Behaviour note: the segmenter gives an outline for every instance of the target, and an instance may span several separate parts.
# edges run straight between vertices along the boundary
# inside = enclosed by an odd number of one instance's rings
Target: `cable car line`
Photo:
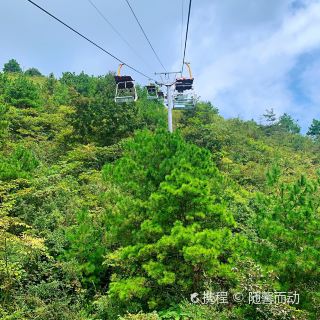
[[[125,65],[132,70],[141,75],[149,79],[150,79],[150,77],[131,66],[127,64],[117,57],[102,47],[98,44],[91,40],[87,37],[64,22],[46,10],[36,3],[31,0],[25,0],[27,1],[48,15],[69,29],[90,43],[102,51],[116,60],[122,64]]]
[[[184,17],[184,0],[181,0],[181,43],[180,45],[181,49],[180,47],[181,53],[181,57],[183,54],[183,33]]]
[[[126,66],[137,73],[151,80],[155,81],[155,83],[150,83],[146,87],[148,100],[154,100],[167,105],[168,111],[168,128],[169,132],[173,132],[172,118],[172,109],[185,110],[196,108],[197,98],[194,92],[193,83],[194,80],[189,63],[185,62],[185,56],[188,37],[188,33],[192,0],[189,0],[189,6],[185,42],[183,60],[183,64],[187,65],[189,72],[189,79],[183,77],[183,65],[180,71],[172,73],[181,73],[181,78],[176,78],[175,82],[159,83],[152,78],[141,72],[135,68],[127,64],[117,57],[63,21],[33,1],[31,0],[27,0],[27,1],[58,22],[108,55],[120,62],[117,74],[114,78],[116,85],[116,90],[114,99],[115,103],[120,104],[125,106],[128,103],[135,103],[138,99],[137,90],[133,78],[129,75],[121,75],[121,70],[123,66]],[[156,54],[141,25],[128,1],[126,0],[140,27],[147,39],[155,54]],[[167,90],[167,95],[165,96],[158,86],[166,86]],[[162,75],[169,76],[169,72],[166,71],[159,74]],[[172,94],[171,89],[174,85],[174,93]],[[90,0],[89,2],[93,4]]]
[[[158,61],[161,65],[166,72],[166,69],[160,59],[154,48],[151,43],[142,26],[133,9],[128,0],[125,0],[131,11],[135,18],[135,19],[139,26],[146,39],[150,46]]]
[[[150,67],[146,61],[134,48],[126,39],[117,29],[109,20],[97,6],[92,0],[87,0],[90,4],[102,18],[121,39],[124,43],[125,42],[128,47],[134,52],[137,57],[146,64]]]
[[[189,28],[190,16],[191,10],[192,0],[189,0],[188,16],[187,23],[186,33],[185,40],[184,51],[182,63],[181,74],[183,73],[185,62],[186,46],[187,48],[188,34]]]

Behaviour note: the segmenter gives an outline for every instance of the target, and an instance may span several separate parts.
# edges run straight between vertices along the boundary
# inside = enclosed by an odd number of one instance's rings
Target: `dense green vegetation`
[[[46,78],[34,67],[23,73],[16,60],[10,60],[0,74],[0,318],[5,320],[22,319],[60,320],[131,319],[141,320],[172,319],[320,319],[320,311],[320,161],[320,120],[313,120],[306,137],[300,134],[300,127],[289,114],[277,118],[271,109],[264,114],[265,124],[221,117],[218,110],[209,103],[199,102],[194,110],[174,112],[175,132],[170,135],[166,130],[166,109],[161,104],[148,101],[143,89],[139,88],[139,101],[134,104],[116,105],[113,100],[115,86],[112,73],[98,77],[67,72],[58,80],[52,73]],[[296,292],[300,295],[300,303],[254,304],[248,302],[249,292]],[[228,292],[228,304],[196,304],[191,302],[190,294],[207,292]],[[240,301],[232,299],[235,293],[245,298]]]

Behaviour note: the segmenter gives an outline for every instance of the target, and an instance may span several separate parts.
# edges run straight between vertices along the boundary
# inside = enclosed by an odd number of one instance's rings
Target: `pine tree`
[[[223,200],[223,178],[212,163],[210,153],[204,149],[185,143],[179,135],[162,132],[155,133],[141,132],[136,135],[135,139],[126,145],[124,155],[115,165],[105,167],[104,174],[106,179],[115,183],[122,192],[122,196],[109,195],[115,201],[114,208],[106,213],[108,227],[106,235],[110,253],[106,254],[106,262],[112,269],[112,279],[109,289],[109,297],[129,309],[137,307],[154,309],[177,301],[179,296],[187,296],[192,290],[196,291],[203,288],[206,277],[227,277],[231,267],[229,261],[233,254],[233,236],[231,230],[235,223],[232,215],[227,209]]]
[[[266,113],[264,114],[263,115],[263,116],[267,122],[267,123],[269,126],[274,124],[277,118],[276,119],[276,114],[274,112],[273,108],[269,109],[266,109]]]
[[[20,108],[39,107],[39,98],[40,90],[32,81],[28,80],[25,76],[21,75],[10,83],[6,90],[5,94],[5,98],[8,103]]]
[[[314,138],[316,138],[320,136],[320,120],[313,119],[311,126],[310,126],[308,131],[307,134],[308,135]]]
[[[278,123],[279,127],[283,130],[290,133],[300,133],[301,128],[300,127],[297,122],[298,121],[294,121],[292,117],[286,113],[285,113],[279,118]]]
[[[30,68],[25,71],[25,75],[30,76],[42,76],[41,72],[36,68]]]

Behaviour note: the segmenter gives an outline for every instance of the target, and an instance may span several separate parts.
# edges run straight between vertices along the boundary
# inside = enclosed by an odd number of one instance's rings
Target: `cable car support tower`
[[[173,109],[182,110],[189,110],[195,108],[196,98],[195,94],[193,90],[193,79],[191,69],[189,63],[185,62],[188,68],[190,77],[188,78],[183,77],[175,79],[174,81],[170,81],[169,76],[171,73],[176,75],[182,72],[163,72],[155,73],[155,75],[160,75],[162,80],[162,74],[169,80],[166,82],[156,82],[157,85],[166,87],[167,106],[168,112],[168,131],[172,133],[173,129],[172,111]],[[174,87],[174,92],[172,91]]]
[[[175,83],[175,81],[173,82],[167,81],[169,82],[161,82],[163,83],[156,82],[157,85],[161,86],[165,86],[166,88],[167,107],[168,109],[168,130],[171,134],[173,131],[172,113],[173,107],[172,87]],[[155,75],[160,75],[162,80],[162,75],[163,75],[169,79],[169,75],[171,74],[175,74],[175,75],[180,72],[157,72],[159,73],[155,73]]]

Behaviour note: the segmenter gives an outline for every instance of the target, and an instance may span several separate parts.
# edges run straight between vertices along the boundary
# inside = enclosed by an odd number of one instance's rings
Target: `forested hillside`
[[[306,136],[300,134],[300,126],[287,113],[278,118],[268,109],[261,123],[236,119],[224,119],[217,108],[206,102],[199,102],[193,111],[174,111],[174,134],[167,133],[167,109],[160,103],[148,101],[144,89],[138,88],[139,99],[136,103],[119,105],[114,103],[115,84],[113,74],[97,77],[66,72],[58,80],[53,74],[44,77],[35,67],[24,72],[14,60],[5,65],[0,77],[0,319],[73,320],[122,319],[130,320],[183,319],[311,319],[320,320],[320,121],[314,120]],[[299,294],[298,304],[288,300],[279,303],[253,303],[248,300],[252,292],[281,292],[287,295]],[[205,292],[228,293],[228,300],[218,304],[204,296]],[[191,299],[193,293],[198,293],[197,300]]]

